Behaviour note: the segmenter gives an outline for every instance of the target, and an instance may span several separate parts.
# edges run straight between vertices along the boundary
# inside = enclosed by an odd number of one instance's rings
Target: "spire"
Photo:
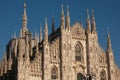
[[[52,33],[53,33],[55,29],[53,28],[55,27],[54,24],[54,15],[52,15]]]
[[[44,36],[44,41],[47,42],[48,42],[48,27],[47,22],[47,18],[45,18],[45,23]]]
[[[24,1],[24,11],[22,19],[22,32],[24,35],[27,30],[27,20],[26,7],[26,3]]]
[[[110,50],[112,50],[111,41],[110,37],[110,33],[108,31],[107,38],[107,48],[108,52]]]
[[[91,31],[91,27],[89,14],[89,10],[87,8],[87,18],[86,22],[87,28],[87,33],[90,33]]]
[[[65,25],[65,24],[64,20],[65,22],[64,18],[64,14],[63,3],[61,6],[62,10],[61,8],[61,20],[60,25],[61,29],[64,29]]]
[[[69,8],[67,4],[67,8],[66,17],[66,29],[69,30],[70,30],[70,21]]]
[[[96,33],[96,25],[94,15],[94,10],[92,10],[92,33]]]
[[[42,24],[40,27],[40,44],[42,41]]]

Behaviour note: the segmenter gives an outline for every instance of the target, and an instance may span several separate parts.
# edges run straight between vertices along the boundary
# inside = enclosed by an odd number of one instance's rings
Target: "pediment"
[[[78,35],[85,34],[85,30],[81,24],[77,22],[71,27],[72,36],[73,35]]]

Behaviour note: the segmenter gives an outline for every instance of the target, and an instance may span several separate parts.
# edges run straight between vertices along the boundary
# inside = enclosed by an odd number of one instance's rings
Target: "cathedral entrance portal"
[[[83,80],[83,75],[80,73],[78,73],[77,76],[77,80]]]

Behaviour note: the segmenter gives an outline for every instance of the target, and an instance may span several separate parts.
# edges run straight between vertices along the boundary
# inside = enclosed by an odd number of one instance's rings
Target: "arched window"
[[[51,80],[57,80],[58,78],[58,71],[56,67],[54,66],[51,70]]]
[[[83,75],[80,73],[78,73],[77,76],[77,80],[83,80]]]
[[[106,73],[103,69],[100,73],[100,80],[106,80]]]
[[[77,61],[81,61],[82,59],[81,52],[82,52],[80,44],[77,44],[75,47],[75,60]]]

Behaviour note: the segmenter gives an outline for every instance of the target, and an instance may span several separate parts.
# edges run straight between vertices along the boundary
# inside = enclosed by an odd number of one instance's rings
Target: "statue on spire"
[[[24,1],[24,11],[22,19],[22,32],[23,36],[25,36],[25,32],[28,31],[27,26],[27,20],[26,7],[26,3]]]
[[[26,11],[26,3],[24,1],[24,11],[23,18],[27,18]]]

